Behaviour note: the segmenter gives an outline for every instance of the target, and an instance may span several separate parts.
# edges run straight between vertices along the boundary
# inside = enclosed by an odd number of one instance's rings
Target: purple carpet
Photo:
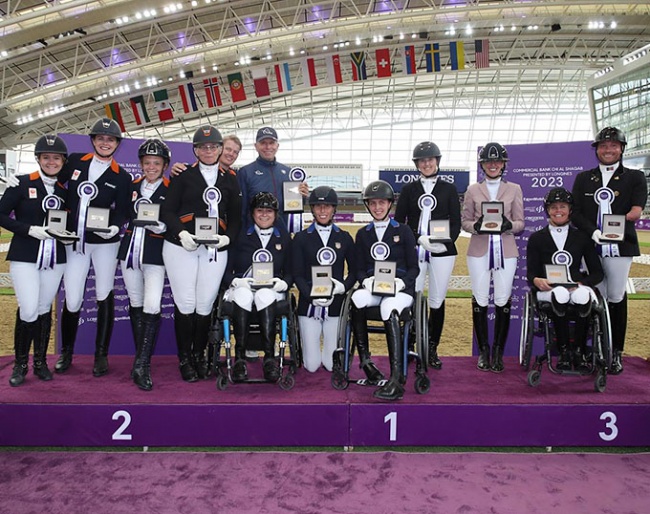
[[[33,403],[56,404],[259,404],[303,404],[378,403],[372,396],[373,388],[351,385],[344,392],[332,389],[329,373],[323,370],[311,374],[301,368],[296,375],[296,385],[291,391],[283,391],[275,384],[230,384],[226,391],[217,391],[214,380],[191,383],[184,383],[179,376],[177,358],[170,356],[157,356],[153,358],[152,371],[155,389],[150,392],[140,391],[129,379],[132,358],[124,356],[110,357],[110,373],[103,378],[92,377],[92,356],[75,356],[72,368],[64,375],[56,375],[52,382],[40,382],[30,371],[26,381],[21,387],[11,388],[8,383],[12,361],[10,357],[0,357],[0,404],[26,404]],[[624,358],[625,372],[618,376],[608,376],[606,391],[601,393],[594,392],[594,377],[557,376],[544,368],[539,386],[533,388],[528,385],[526,375],[514,357],[505,358],[506,370],[500,374],[477,371],[475,357],[446,357],[441,371],[429,371],[431,390],[427,395],[415,394],[413,387],[413,371],[410,370],[405,396],[401,404],[434,404],[438,405],[485,404],[513,405],[530,404],[558,405],[569,404],[650,404],[650,362],[640,358]],[[249,364],[250,375],[261,376],[261,362]],[[356,378],[363,378],[356,359],[350,374]],[[388,371],[387,357],[377,357],[376,361],[382,370]]]
[[[547,514],[551,512],[579,514],[616,513],[639,514],[648,512],[650,493],[650,454],[559,454],[425,453],[198,453],[0,452],[0,511],[15,514],[42,512],[51,513],[218,513],[222,514],[273,513],[442,513]]]

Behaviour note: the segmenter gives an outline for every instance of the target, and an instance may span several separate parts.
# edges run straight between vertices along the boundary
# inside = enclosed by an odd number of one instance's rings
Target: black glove
[[[503,233],[508,231],[512,229],[513,226],[511,221],[509,219],[502,215],[502,223],[501,232]]]
[[[479,233],[482,225],[483,223],[483,216],[481,216],[475,223],[473,226],[474,229],[476,233]]]

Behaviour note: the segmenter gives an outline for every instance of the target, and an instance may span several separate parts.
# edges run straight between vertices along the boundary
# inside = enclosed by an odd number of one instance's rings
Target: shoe
[[[269,382],[277,382],[280,378],[280,371],[279,366],[275,358],[271,357],[265,359],[263,363],[263,371],[264,379]]]
[[[364,362],[361,367],[365,374],[370,385],[374,385],[385,379],[384,375],[382,373],[371,360]]]
[[[615,351],[612,358],[612,362],[611,366],[609,370],[609,374],[614,375],[620,375],[623,371],[622,352],[618,351]]]
[[[234,363],[232,374],[232,378],[234,382],[241,382],[245,381],[248,377],[247,370],[247,365],[245,360],[239,359]]]
[[[557,360],[556,369],[560,371],[568,371],[572,369],[571,356],[568,350],[565,348],[559,350],[559,355]]]

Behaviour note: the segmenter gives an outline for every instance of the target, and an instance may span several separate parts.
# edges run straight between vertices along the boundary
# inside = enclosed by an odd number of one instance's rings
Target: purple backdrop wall
[[[134,354],[134,345],[128,313],[128,297],[123,283],[121,270],[118,264],[115,283],[115,324],[109,353],[130,355]],[[91,267],[87,283],[86,294],[82,307],[75,352],[81,354],[93,354],[94,350],[97,310],[95,294],[94,271]],[[176,348],[173,325],[173,302],[169,286],[166,280],[162,303],[162,323],[159,338],[155,354],[176,354]],[[144,139],[124,139],[115,154],[115,158],[135,179],[141,175],[137,151]],[[65,141],[70,152],[88,153],[93,151],[88,135],[59,134]],[[191,143],[168,142],[172,156],[172,162],[191,162],[195,161]],[[58,297],[57,305],[60,313],[63,305],[64,293],[63,286]],[[60,348],[60,329],[57,333],[57,347]]]

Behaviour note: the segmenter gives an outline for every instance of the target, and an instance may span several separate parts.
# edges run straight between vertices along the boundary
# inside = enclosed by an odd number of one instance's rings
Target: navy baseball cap
[[[265,139],[273,139],[274,141],[278,141],[278,136],[276,130],[269,126],[260,128],[257,132],[256,138],[256,142],[259,142]]]

